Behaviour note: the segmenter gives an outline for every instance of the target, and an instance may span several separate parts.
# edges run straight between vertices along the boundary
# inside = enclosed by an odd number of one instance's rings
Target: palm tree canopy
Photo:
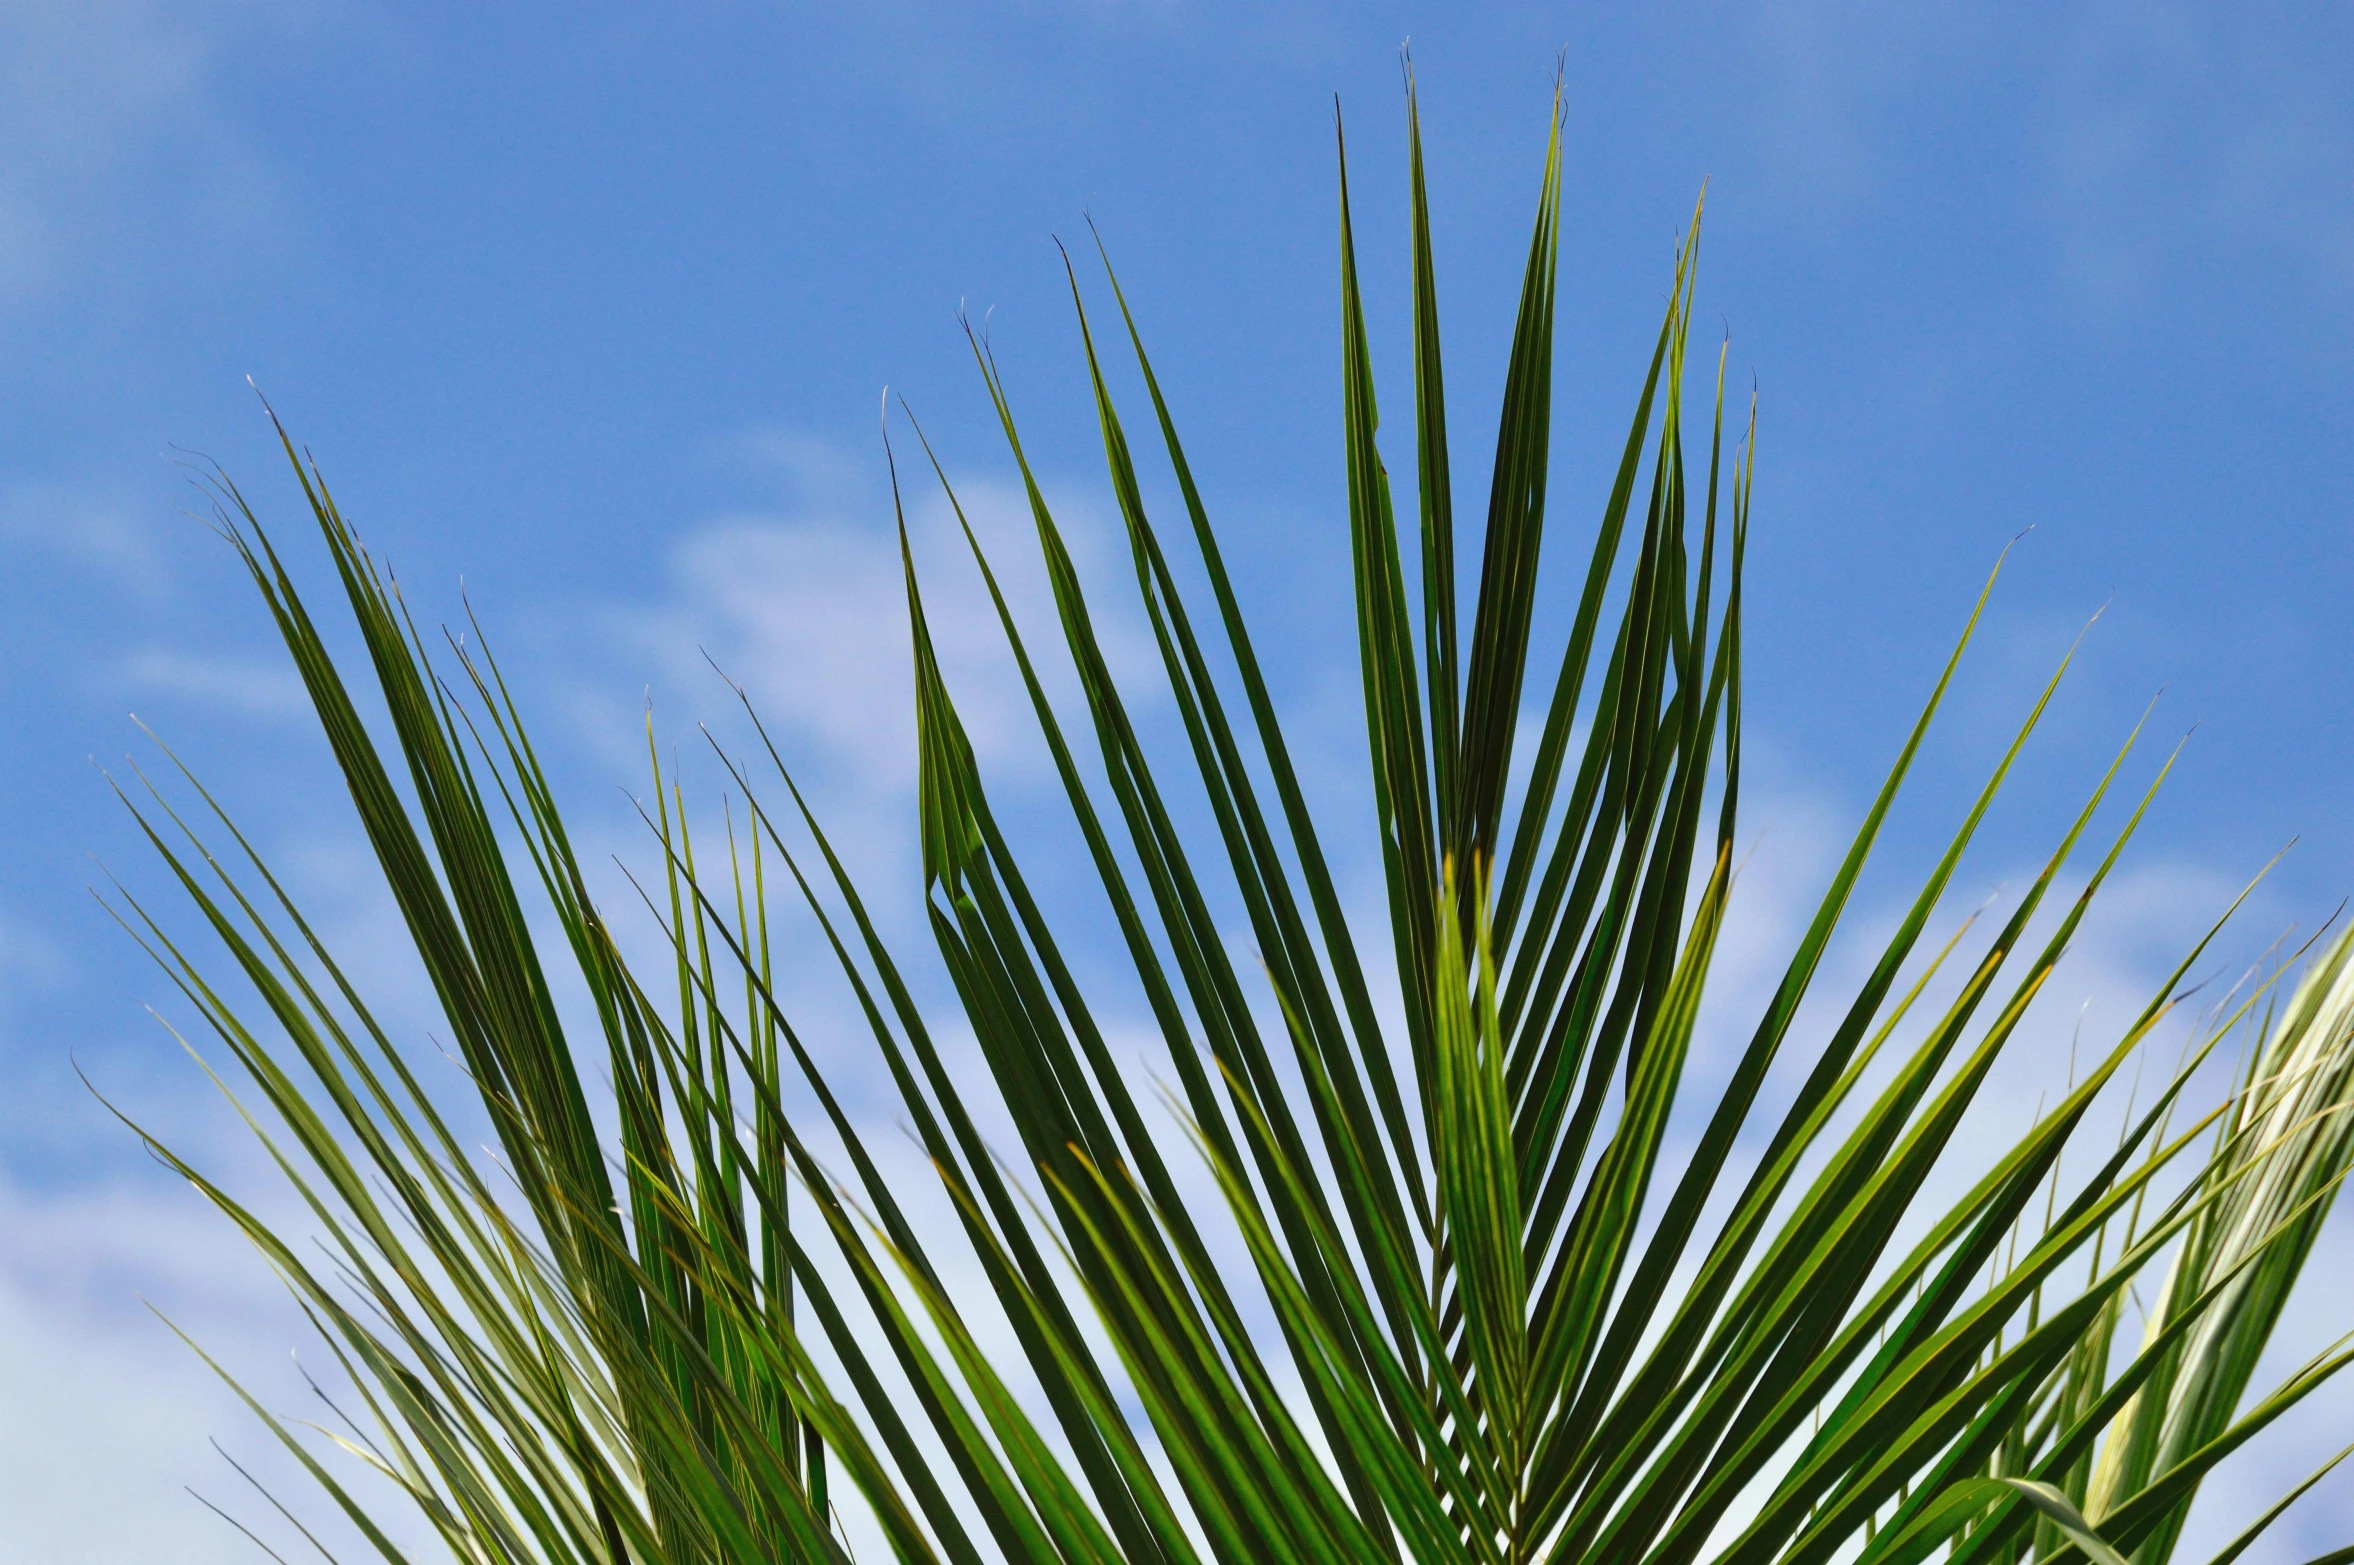
[[[1351,921],[1336,876],[1368,824],[1315,809],[1295,765],[1204,498],[1108,257],[1094,311],[1070,272],[1109,481],[1184,744],[1150,754],[985,342],[973,344],[1052,586],[1053,624],[1019,624],[972,527],[964,527],[1097,881],[1047,889],[975,762],[901,524],[918,740],[922,889],[938,970],[891,946],[775,745],[720,753],[743,809],[716,844],[657,766],[645,810],[658,868],[640,886],[667,955],[633,967],[597,901],[514,701],[479,636],[432,647],[306,457],[285,445],[367,656],[340,667],[280,551],[224,474],[220,518],[295,663],[479,1104],[442,1101],[223,810],[124,796],[239,982],[128,891],[114,903],[232,1062],[233,1091],[306,1204],[307,1236],[283,1231],[155,1142],[262,1250],[331,1344],[351,1391],[333,1453],[255,1402],[370,1549],[411,1560],[346,1457],[389,1479],[456,1559],[658,1565],[849,1559],[852,1541],[927,1565],[1336,1565],[1340,1562],[1800,1565],[2169,1560],[2202,1477],[2346,1362],[2335,1349],[2251,1396],[2254,1372],[2354,1150],[2354,944],[2321,948],[2284,1002],[2262,981],[2202,1017],[2183,1062],[2143,1080],[2120,1134],[2087,1118],[2168,1016],[2201,943],[2012,1146],[1957,1134],[2142,818],[2146,791],[2104,841],[2090,834],[2134,747],[2129,737],[1998,929],[1929,936],[1964,851],[2050,700],[2056,672],[1852,990],[1826,995],[1825,954],[1978,619],[1969,622],[1720,1085],[1692,1087],[1693,1042],[1735,875],[1742,732],[1742,580],[1756,458],[1754,412],[1727,433],[1724,356],[1692,378],[1697,206],[1599,520],[1580,538],[1560,655],[1536,645],[1547,520],[1562,154],[1557,117],[1544,154],[1466,623],[1424,166],[1409,86],[1414,482],[1405,524],[1382,451],[1344,166],[1340,191],[1343,446],[1355,619],[1384,917]],[[926,1225],[834,1091],[776,982],[788,914],[834,967],[955,1219]],[[1122,1067],[1067,953],[1079,939],[1121,955],[1167,1057],[1163,1104]],[[2230,1037],[2245,1058],[2219,1105],[2192,1101],[2193,1074]],[[1132,361],[1149,411],[1130,432],[1099,353]],[[1166,463],[1183,515],[1148,515],[1139,449]],[[1057,709],[1038,660],[1068,657],[1085,710]],[[2119,1333],[2137,1279],[2150,1306],[2138,1346]],[[469,1151],[459,1122],[481,1113],[496,1155]]]

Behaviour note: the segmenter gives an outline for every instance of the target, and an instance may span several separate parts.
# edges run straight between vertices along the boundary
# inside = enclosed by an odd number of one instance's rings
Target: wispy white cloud
[[[226,54],[255,35],[299,26],[324,7],[265,0],[176,5],[147,0],[94,0],[68,5],[10,0],[0,6],[0,311],[17,311],[68,288],[126,290],[248,261],[275,248],[287,229],[287,204],[262,152],[229,112],[220,70]],[[112,263],[119,253],[167,247],[179,264],[168,272],[130,272]]]
[[[69,958],[53,936],[28,919],[10,909],[0,908],[0,1015],[5,1013],[21,989],[51,987],[65,974]]]
[[[1983,147],[2017,150],[2017,208],[2048,234],[2059,279],[2080,298],[2102,307],[2125,307],[2193,256],[2282,264],[2297,284],[2341,302],[2354,296],[2354,185],[2344,173],[2354,155],[2354,80],[2343,67],[2347,35],[2343,14],[2326,7],[2244,7],[2081,0],[2004,23],[1983,9],[1934,4],[1889,8],[1838,0],[1811,0],[1759,13],[1757,35],[1766,193],[1795,210],[1847,215],[1905,173],[1899,158],[1923,156],[1923,140],[1889,133],[1897,117],[1954,114],[1964,102],[1994,94],[2015,106],[2012,126],[1993,128]]]
[[[717,689],[704,655],[745,688],[770,728],[803,744],[811,765],[851,789],[909,795],[916,780],[909,626],[899,542],[874,474],[829,442],[767,430],[748,439],[748,447],[787,475],[792,499],[778,508],[725,512],[690,530],[673,551],[669,579],[653,600],[615,611],[630,650],[662,667],[680,691]],[[907,521],[929,629],[977,756],[994,779],[1021,782],[1044,776],[1045,759],[1024,685],[954,510],[944,495],[911,487]],[[1076,698],[1028,505],[1019,488],[993,478],[957,479],[957,499],[987,555],[1049,693],[1064,703]],[[1105,508],[1090,498],[1049,483],[1049,504],[1088,590],[1093,628],[1116,673],[1133,677],[1153,666],[1154,678],[1127,680],[1149,710],[1158,670]]]
[[[1930,78],[1979,59],[1990,29],[1971,8],[1934,3],[1892,9],[1851,0],[1811,0],[1754,13],[1763,115],[1759,129],[1766,193],[1801,211],[1838,210],[1872,195],[1892,176],[1892,144],[1877,122],[1932,89]]]
[[[2297,7],[2220,8],[2182,4],[2124,5],[2102,0],[2067,15],[2044,90],[2050,210],[2070,278],[2096,298],[2129,304],[2189,252],[2285,262],[2299,281],[2343,302],[2354,292],[2354,79],[2346,72],[2344,15]]]
[[[206,655],[177,650],[153,649],[126,656],[116,668],[120,681],[136,693],[175,696],[257,717],[282,717],[304,710],[306,697],[299,677],[280,660]]]
[[[0,547],[68,566],[147,597],[160,592],[165,581],[162,555],[154,532],[134,506],[105,489],[53,479],[25,479],[0,488]]]

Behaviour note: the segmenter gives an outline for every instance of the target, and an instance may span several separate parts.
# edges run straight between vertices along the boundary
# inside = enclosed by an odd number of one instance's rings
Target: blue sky
[[[2081,985],[2127,992],[2292,837],[2247,926],[2249,953],[2354,891],[2346,614],[2354,552],[2354,19],[2337,7],[2180,5],[1627,7],[1132,3],[551,6],[0,3],[0,651],[11,671],[0,730],[19,821],[0,868],[0,1403],[55,1409],[56,1437],[0,1430],[0,1511],[32,1507],[44,1560],[141,1558],[160,1541],[232,1558],[177,1485],[218,1471],[202,1438],[253,1433],[135,1301],[144,1294],[254,1358],[293,1340],[266,1285],[136,1153],[72,1069],[228,1160],[242,1155],[144,1008],[158,985],[84,892],[101,860],[145,870],[90,758],[133,749],[132,710],[166,733],[363,945],[374,931],[342,805],[228,553],[195,519],[174,446],[218,457],[292,537],[295,517],[247,376],[266,392],[429,618],[457,613],[459,579],[521,678],[581,813],[620,845],[647,696],[680,733],[719,701],[698,647],[748,679],[887,876],[911,819],[902,654],[874,416],[883,386],[907,396],[987,517],[1004,519],[1006,471],[955,315],[986,316],[1034,457],[1084,536],[1107,507],[1055,238],[1097,223],[1113,250],[1336,814],[1356,799],[1337,389],[1332,104],[1342,103],[1393,470],[1407,470],[1400,40],[1411,38],[1423,92],[1459,464],[1476,471],[1499,380],[1557,54],[1563,59],[1567,162],[1554,504],[1558,559],[1583,547],[1658,315],[1675,238],[1709,181],[1699,300],[1762,395],[1749,659],[1755,831],[1792,886],[1862,806],[1995,556],[2026,528],[1893,854],[1896,886],[2084,622],[2102,614],[1969,884],[1984,895],[2036,851],[2155,692],[2162,743],[2197,725]],[[983,749],[1016,785],[1036,774],[1003,688],[979,671],[973,699]],[[2307,1554],[2343,1537],[2344,1484],[2298,1517]],[[983,663],[987,629],[948,585],[943,636]],[[919,541],[949,570],[936,510],[918,507]],[[2345,1400],[2312,1433],[2354,1436]]]

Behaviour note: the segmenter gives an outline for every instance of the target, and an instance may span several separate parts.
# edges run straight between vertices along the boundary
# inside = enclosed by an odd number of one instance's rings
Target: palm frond
[[[903,516],[898,523],[915,691],[922,910],[932,953],[897,950],[757,715],[716,826],[655,761],[638,909],[602,909],[502,674],[479,636],[432,647],[303,454],[284,446],[369,661],[347,680],[284,557],[225,474],[220,518],[297,667],[475,1098],[439,1098],[225,810],[129,785],[124,802],[243,987],[235,997],[144,899],[108,894],[232,1066],[220,1079],[302,1201],[312,1249],[151,1139],[264,1252],[330,1344],[356,1401],[331,1450],[255,1403],[374,1553],[409,1558],[344,1474],[350,1458],[392,1484],[456,1559],[616,1565],[850,1559],[853,1540],[952,1565],[1330,1565],[1360,1561],[1781,1565],[2168,1561],[2202,1478],[2354,1357],[2342,1344],[2265,1391],[2250,1388],[2354,1152],[2354,935],[2333,940],[2278,1005],[2270,978],[2193,1027],[2192,1047],[2107,1147],[2092,1118],[2177,1008],[2200,943],[2055,1105],[2007,1147],[1966,1131],[2172,762],[2077,870],[2139,737],[2128,736],[1997,931],[1929,939],[1965,853],[2068,669],[2056,671],[1851,990],[1831,993],[1830,949],[1995,585],[1989,580],[1721,1086],[1696,1088],[1693,1064],[1738,864],[1744,571],[1758,463],[1755,407],[1726,431],[1725,356],[1691,379],[1701,210],[1695,205],[1533,739],[1519,731],[1545,585],[1563,147],[1555,104],[1512,336],[1469,632],[1460,635],[1454,500],[1426,169],[1408,74],[1417,552],[1399,540],[1344,166],[1340,179],[1341,437],[1373,821],[1320,816],[1306,792],[1172,407],[1099,240],[1103,279],[1186,516],[1163,541],[1076,265],[1065,259],[1108,481],[1183,742],[1165,748],[1102,645],[1103,585],[1084,582],[987,344],[971,343],[1052,591],[1052,623],[1024,624],[972,526],[962,529],[1086,852],[1086,884],[1048,883],[1020,813],[1001,813],[965,729]],[[953,1221],[927,1221],[817,1061],[871,1046]],[[840,978],[858,1034],[814,1049],[778,991],[782,929]],[[1156,1106],[1113,1055],[1117,999],[1078,975],[1124,961],[1175,1078]],[[1332,867],[1343,840],[1381,864],[1394,1010]],[[2229,1093],[2202,1112],[2200,1067],[2227,1037],[2253,1040]],[[612,916],[658,930],[658,961],[626,960]],[[1084,711],[1059,710],[1044,668],[1067,657]],[[2134,1287],[2156,1289],[2138,1347],[2118,1331]],[[959,522],[950,463],[908,422]],[[459,1126],[480,1114],[497,1153],[470,1152]],[[1191,1158],[1220,1199],[1187,1202]],[[943,1045],[969,1031],[979,1070]]]

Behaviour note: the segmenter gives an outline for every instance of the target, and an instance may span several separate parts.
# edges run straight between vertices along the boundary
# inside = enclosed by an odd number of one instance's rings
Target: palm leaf
[[[506,681],[479,637],[434,648],[291,441],[284,448],[368,660],[346,677],[289,561],[225,474],[219,517],[299,672],[475,1098],[437,1097],[228,813],[172,762],[201,811],[138,779],[121,794],[215,956],[129,889],[106,893],[227,1063],[220,1080],[295,1191],[324,1258],[152,1139],[287,1281],[336,1356],[351,1411],[326,1438],[251,1403],[376,1556],[408,1557],[345,1474],[356,1460],[467,1561],[719,1562],[848,1559],[856,1538],[906,1561],[1064,1565],[1593,1561],[1748,1565],[2169,1559],[2205,1473],[2336,1374],[2343,1347],[2260,1389],[2254,1377],[2354,1152],[2354,936],[2324,946],[2278,1004],[2274,973],[2195,1025],[2189,1051],[2109,1147],[2084,1137],[2177,1006],[2202,941],[2048,1113],[2003,1148],[1961,1135],[1997,1063],[2022,1035],[2172,762],[2161,764],[2065,905],[2046,915],[2135,753],[2130,734],[1999,928],[1929,939],[1965,854],[2068,669],[2054,673],[1850,992],[1826,994],[1829,953],[1995,585],[1989,579],[1721,1088],[1702,1096],[1689,1073],[1739,864],[1744,569],[1756,490],[1756,409],[1726,434],[1724,348],[1698,390],[1690,378],[1701,210],[1695,206],[1532,740],[1519,732],[1545,577],[1563,156],[1556,98],[1510,345],[1469,638],[1458,626],[1456,524],[1426,166],[1409,70],[1407,118],[1418,566],[1408,574],[1385,463],[1345,165],[1340,180],[1341,440],[1374,828],[1321,817],[1303,788],[1225,555],[1134,312],[1097,241],[1130,362],[1108,363],[1066,257],[1106,476],[1177,720],[1171,747],[1103,649],[1104,584],[1084,581],[986,342],[968,334],[1053,594],[1051,626],[1015,615],[974,529],[962,529],[1093,871],[1078,886],[1037,880],[1027,818],[996,806],[925,615],[926,575],[899,520],[918,743],[917,822],[928,955],[896,947],[756,713],[716,824],[655,758],[637,909],[602,909]],[[778,988],[785,930],[838,980],[955,1221],[928,1223],[867,1142]],[[1158,1109],[1112,1053],[1113,998],[1080,979],[1124,960],[1176,1078]],[[1380,862],[1399,1003],[1378,1004],[1328,843]],[[1114,386],[1133,364],[1186,518],[1164,535]],[[2199,1065],[2234,1036],[2248,1059],[2222,1103],[2201,1107]],[[2113,1350],[2133,1288],[2157,1300],[2138,1348]],[[612,915],[650,924],[659,960],[627,960]],[[1177,1162],[1200,1158],[1221,1199],[1188,1205]],[[1047,664],[1067,657],[1083,712],[1058,709]],[[961,521],[948,460],[915,428],[933,477]],[[939,1037],[969,1030],[983,1070],[960,1069]],[[2230,1565],[2302,1488],[2260,1516],[2217,1561]],[[466,1146],[472,1115],[491,1126],[496,1162]]]

